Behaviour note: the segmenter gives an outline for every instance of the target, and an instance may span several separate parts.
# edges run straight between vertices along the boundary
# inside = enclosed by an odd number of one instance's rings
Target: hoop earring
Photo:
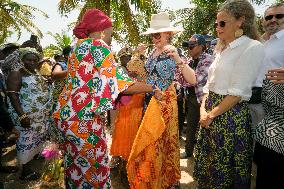
[[[235,37],[238,38],[242,36],[243,34],[243,29],[240,28],[236,30],[234,34]]]

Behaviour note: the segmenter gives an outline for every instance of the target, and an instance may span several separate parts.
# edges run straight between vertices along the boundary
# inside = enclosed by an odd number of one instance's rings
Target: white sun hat
[[[147,31],[142,33],[142,35],[148,35],[154,33],[169,32],[173,32],[171,33],[175,34],[184,30],[180,29],[171,26],[170,23],[169,14],[166,12],[160,12],[162,13],[154,14],[152,15],[150,23],[150,28],[147,29]]]

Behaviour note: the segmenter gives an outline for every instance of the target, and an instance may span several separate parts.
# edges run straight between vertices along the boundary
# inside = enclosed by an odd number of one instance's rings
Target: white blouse
[[[204,93],[208,93],[211,91],[217,94],[224,95],[240,96],[242,100],[246,101],[250,99],[252,91],[253,82],[256,80],[257,74],[262,63],[264,56],[264,48],[260,41],[250,39],[246,36],[243,36],[230,43],[226,49],[220,53],[216,53],[214,62],[211,65],[209,69],[207,82],[203,90]]]

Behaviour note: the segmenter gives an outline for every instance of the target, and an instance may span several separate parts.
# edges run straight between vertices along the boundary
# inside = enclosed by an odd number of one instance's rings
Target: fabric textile
[[[99,32],[111,27],[112,27],[112,23],[109,17],[100,10],[98,9],[93,8],[88,10],[87,10],[83,16],[82,20],[80,21],[78,25],[74,28],[73,33],[77,38],[82,39],[87,38],[89,34],[95,32]]]
[[[262,100],[262,104],[264,108],[265,114],[263,120],[257,125],[253,131],[253,138],[260,144],[280,154],[284,155],[284,98],[283,94],[284,90],[284,84],[275,84],[268,80],[265,80],[263,85]]]
[[[250,189],[253,142],[251,135],[251,120],[247,102],[242,102],[237,104],[231,109],[215,118],[209,128],[210,129],[201,128],[199,132],[196,148],[196,152],[194,173],[194,177],[198,182],[199,188],[204,189],[225,189],[229,188],[234,189]],[[214,93],[210,91],[205,105],[206,111],[210,111],[215,107],[223,100],[225,96]]]
[[[68,72],[65,86],[59,97],[58,104],[53,115],[60,130],[64,133],[66,140],[63,146],[64,149],[65,175],[67,183],[67,188],[74,188],[78,189],[87,188],[111,188],[109,176],[110,172],[108,162],[107,142],[105,136],[104,128],[105,124],[105,115],[106,111],[114,108],[115,101],[119,94],[128,88],[133,82],[123,70],[117,66],[112,53],[107,45],[101,40],[87,38],[78,40],[68,61]]]
[[[131,96],[130,102],[124,105],[121,105],[118,111],[115,122],[115,125],[112,136],[112,143],[110,151],[111,156],[120,156],[125,160],[127,161],[129,157],[132,147],[135,138],[140,124],[141,124],[143,111],[144,98],[145,94],[135,94]]]
[[[284,45],[283,47],[284,39],[284,29],[283,29],[271,36],[269,40],[267,40],[264,44],[265,52],[265,56],[263,60],[261,68],[258,73],[257,78],[254,84],[255,87],[262,87],[263,82],[265,78],[265,74],[266,74],[268,70],[283,67],[284,53]]]
[[[50,107],[51,109],[51,102],[49,96],[48,86],[45,81],[42,80],[40,76],[36,75],[31,75],[26,77],[22,77],[22,85],[21,89],[19,93],[20,102],[23,110],[31,120],[31,128],[23,128],[18,120],[18,116],[10,102],[8,110],[15,125],[17,130],[21,133],[16,143],[17,155],[18,160],[20,164],[25,164],[29,162],[33,157],[41,151],[47,135],[48,121],[47,123]]]
[[[266,189],[271,188],[275,189],[280,187],[280,189],[282,184],[283,186],[283,174],[278,174],[283,171],[284,167],[284,158],[283,154],[278,153],[273,150],[262,145],[257,142],[256,143],[254,153],[254,159],[257,166],[256,188],[259,189]]]
[[[165,100],[158,102],[153,96],[150,102],[144,116],[133,145],[127,166],[128,178],[131,189],[166,189],[176,184],[179,180],[181,176],[180,170],[178,126],[177,123],[177,110],[176,95],[174,87],[172,86],[165,91]]]
[[[250,39],[246,36],[243,36],[230,43],[226,49],[221,52],[217,52],[215,55],[215,59],[209,68],[208,75],[208,79],[206,84],[203,89],[204,94],[211,91],[221,95],[225,95],[240,96],[244,100],[249,100],[251,96],[253,83],[257,76],[258,71],[261,66],[264,56],[264,48],[262,44],[258,41]]]

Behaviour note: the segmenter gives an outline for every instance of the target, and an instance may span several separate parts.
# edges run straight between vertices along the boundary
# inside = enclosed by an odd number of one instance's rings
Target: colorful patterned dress
[[[144,116],[135,139],[127,165],[128,178],[131,189],[166,189],[175,185],[179,182],[180,176],[179,142],[178,131],[177,102],[175,89],[172,83],[176,72],[176,63],[164,53],[155,58],[150,57],[146,63],[145,66],[147,73],[147,78],[146,82],[149,84],[155,85],[165,92],[165,97],[163,101],[159,102],[154,98],[151,99]]]
[[[49,99],[49,93],[48,86],[45,81],[42,80],[40,76],[36,75],[29,75],[31,76],[22,77],[22,86],[19,93],[20,101],[23,110],[31,120],[31,128],[26,129],[21,126],[18,120],[18,116],[16,112],[12,107],[11,102],[9,107],[9,111],[14,122],[16,126],[20,133],[20,136],[16,143],[18,160],[20,164],[25,164],[33,159],[34,155],[38,154],[42,149],[43,145],[46,140],[48,124],[47,123],[50,107],[51,109],[51,102]]]
[[[123,70],[118,67],[108,46],[101,40],[88,39],[79,39],[72,52],[68,62],[68,72],[66,84],[60,96],[57,108],[53,116],[56,120],[59,129],[64,133],[66,138],[63,149],[64,151],[65,176],[66,188],[77,189],[89,188],[94,189],[102,189],[111,188],[106,136],[104,130],[104,116],[106,111],[112,109],[115,101],[119,93],[127,89],[133,82]]]

